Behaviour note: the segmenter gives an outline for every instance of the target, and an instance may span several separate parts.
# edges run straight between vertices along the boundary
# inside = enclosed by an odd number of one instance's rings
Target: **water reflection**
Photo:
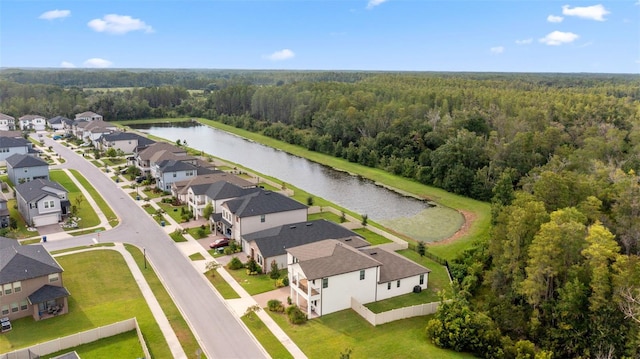
[[[423,236],[415,233],[407,233],[406,228],[394,228],[393,223],[395,219],[419,216],[428,219],[427,210],[432,204],[411,197],[407,197],[377,185],[371,181],[339,171],[287,153],[211,127],[192,122],[166,123],[138,125],[131,125],[131,127],[146,133],[172,141],[186,141],[188,146],[212,155],[241,165],[266,175],[274,177],[320,197],[324,198],[356,213],[368,215],[370,219],[384,223],[400,233],[405,233],[415,238]],[[454,222],[460,222],[459,214],[454,211]],[[442,233],[436,237],[444,237]],[[429,236],[429,240],[437,239]]]

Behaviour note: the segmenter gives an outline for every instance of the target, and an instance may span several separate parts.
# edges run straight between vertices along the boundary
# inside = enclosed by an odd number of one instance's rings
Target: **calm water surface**
[[[424,238],[414,230],[407,230],[406,219],[418,216],[428,221],[429,210],[434,204],[401,195],[395,192],[376,185],[371,181],[347,174],[316,163],[211,127],[191,122],[186,123],[172,123],[133,125],[131,127],[146,133],[172,141],[187,141],[188,146],[219,158],[233,162],[258,172],[284,181],[315,195],[335,203],[356,213],[368,215],[370,219],[383,223],[393,229],[417,239],[432,240],[437,238]],[[451,227],[447,232],[456,231],[460,223],[447,223],[445,227]],[[394,222],[401,219],[404,224],[396,226]],[[437,212],[442,212],[443,208],[436,208]],[[460,218],[456,216],[455,220],[459,222]]]

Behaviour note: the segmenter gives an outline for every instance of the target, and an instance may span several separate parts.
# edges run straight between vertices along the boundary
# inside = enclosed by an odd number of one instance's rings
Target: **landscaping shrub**
[[[282,283],[284,287],[289,286],[289,280],[288,276],[284,276],[286,277],[282,278]]]
[[[201,238],[205,238],[207,236],[206,231],[204,228],[198,228],[197,233],[198,237]]]
[[[307,315],[300,310],[298,306],[294,305],[293,305],[286,308],[286,313],[289,319],[290,323],[295,324],[301,324],[305,323],[308,319]]]
[[[228,264],[228,268],[231,270],[235,270],[243,268],[244,266],[243,264],[238,257],[234,256],[230,261]]]
[[[274,299],[270,300],[269,300],[267,304],[269,311],[276,312],[284,312],[284,307],[281,301]]]

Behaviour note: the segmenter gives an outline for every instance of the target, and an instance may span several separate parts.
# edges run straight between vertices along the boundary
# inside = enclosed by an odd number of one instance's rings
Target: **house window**
[[[364,280],[365,278],[365,270],[360,270],[360,280]]]
[[[4,294],[8,295],[12,293],[12,284],[10,283],[3,285],[4,290]]]
[[[28,309],[28,303],[27,299],[25,299],[20,302],[20,310],[24,310],[23,311]]]
[[[1,311],[2,315],[5,315],[9,314],[9,306],[5,305],[6,306],[2,306]]]
[[[173,173],[173,177],[177,177],[177,173]]]
[[[54,208],[54,201],[45,201],[44,203],[44,207],[45,209],[50,208]]]
[[[19,306],[17,302],[15,302],[11,304],[11,312],[14,313],[19,311]]]
[[[328,278],[323,278],[322,281],[322,288],[328,288]]]
[[[260,220],[262,224],[263,223],[265,222],[265,216],[264,214],[260,216]]]
[[[50,274],[49,277],[49,282],[54,282],[59,280],[59,273],[53,273],[55,274]]]
[[[391,288],[391,282],[388,282],[387,289],[390,290]]]
[[[422,285],[424,284],[424,274],[421,274],[419,278],[419,284]]]
[[[400,280],[398,280],[396,285],[398,289],[400,286]]]
[[[21,292],[21,282],[19,281],[13,283],[13,289],[15,293]]]

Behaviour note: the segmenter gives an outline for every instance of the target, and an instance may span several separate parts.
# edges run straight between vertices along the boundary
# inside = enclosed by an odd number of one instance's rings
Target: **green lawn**
[[[246,269],[242,268],[237,270],[227,270],[234,278],[250,295],[254,295],[262,293],[276,289],[275,280],[271,279],[268,274],[250,275],[246,274]],[[281,276],[280,278],[283,278],[287,276],[287,270],[280,270]]]
[[[374,313],[379,313],[395,309],[439,301],[440,299],[437,293],[430,288],[418,293],[409,293],[399,296],[376,302],[374,302],[364,305]]]
[[[119,358],[140,358],[144,356],[142,348],[135,330],[130,331],[82,345],[40,357],[44,359],[52,358],[69,352],[74,351],[83,359]]]
[[[316,213],[308,215],[308,220],[311,221],[320,219],[324,219],[338,224],[343,223],[340,216],[337,215],[332,212],[326,211],[324,212]]]
[[[159,358],[171,358],[171,352],[134,279],[120,254],[110,250],[99,250],[58,257],[56,259],[65,270],[63,276],[65,286],[71,294],[68,300],[69,312],[68,314],[36,322],[30,317],[12,321],[13,330],[0,336],[0,353],[75,333],[130,318],[136,317],[153,356]]]
[[[153,199],[162,197],[167,195],[161,191],[159,191],[154,187],[150,185],[146,186],[144,186],[140,191],[145,194],[148,198]]]
[[[68,192],[67,196],[72,206],[76,206],[77,210],[76,216],[82,219],[77,223],[79,228],[87,228],[96,226],[100,224],[100,221],[96,213],[90,203],[86,199],[80,190],[65,172],[60,170],[55,170],[50,172],[50,177],[52,181],[57,182],[65,188]],[[64,230],[73,230],[71,227]]]
[[[143,253],[137,247],[130,245],[124,245],[133,256],[138,266],[142,272],[147,282],[161,306],[163,311],[182,346],[185,353],[195,353],[200,347],[195,337],[181,313],[157,276],[149,265],[145,270]],[[162,357],[153,354],[154,357],[158,358]],[[200,358],[206,359],[203,354]]]
[[[174,231],[169,234],[169,235],[174,241],[175,242],[186,242],[187,240],[180,231]]]
[[[242,321],[253,334],[269,354],[273,358],[282,359],[293,358],[289,352],[279,340],[272,333],[255,313],[250,313],[241,317]]]
[[[187,229],[187,231],[193,238],[198,239],[206,238],[211,232],[209,226],[205,225],[204,232],[201,232],[201,227],[196,227]]]
[[[116,226],[119,222],[117,217],[110,207],[99,193],[86,179],[82,174],[76,170],[69,170],[72,174],[81,184],[85,189],[91,196],[108,220],[111,226]]]
[[[224,299],[236,299],[241,297],[216,271],[215,275],[216,276],[212,275],[212,271],[205,272],[205,276],[216,289]]]
[[[412,250],[407,249],[398,251],[397,253],[431,270],[428,277],[428,288],[432,291],[438,293],[441,289],[450,294],[451,288],[449,277],[445,267],[426,257],[422,257],[416,252]]]
[[[126,162],[126,159],[124,158],[120,158],[116,157],[114,158],[108,157],[110,158],[102,158],[102,163],[103,161],[105,165],[112,166],[116,166]]]
[[[352,310],[346,310],[313,319],[302,325],[291,325],[285,315],[267,312],[309,358],[337,358],[348,349],[352,350],[350,359],[368,358],[396,358],[400,359],[409,358],[449,359],[475,358],[472,355],[441,349],[430,343],[425,336],[425,326],[430,316],[416,317],[397,321],[374,327]]]
[[[103,163],[98,160],[91,160],[90,162],[95,166],[99,168],[101,168],[105,165]]]
[[[205,259],[203,255],[200,253],[195,253],[189,256],[190,260],[194,261],[203,260]]]
[[[168,203],[166,203],[158,202],[157,204],[165,211],[167,215],[168,215],[178,223],[180,223],[184,222],[183,218],[182,217],[182,213],[183,213],[181,209],[184,208],[186,211],[187,207],[185,206],[174,206]]]
[[[14,230],[12,230],[6,235],[12,238],[22,239],[23,238],[28,238],[34,236],[39,236],[38,232],[32,232],[27,230],[27,225],[24,220],[22,216],[16,208],[14,208],[16,205],[16,198],[7,201],[7,206],[9,210],[10,217],[17,219],[17,228]]]
[[[352,230],[357,233],[364,238],[372,245],[376,245],[393,242],[391,240],[370,230],[366,228],[359,228]]]

